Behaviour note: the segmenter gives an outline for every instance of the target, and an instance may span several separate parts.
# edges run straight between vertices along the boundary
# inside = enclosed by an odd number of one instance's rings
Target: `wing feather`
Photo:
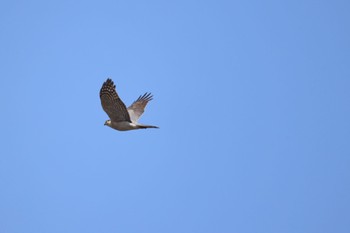
[[[127,108],[127,110],[129,113],[132,122],[137,122],[138,120],[141,116],[142,115],[147,104],[147,103],[153,99],[153,95],[151,93],[147,93],[147,91],[144,95],[140,95],[136,101],[134,101],[132,105]]]
[[[101,104],[104,110],[110,118],[111,121],[118,122],[123,121],[127,121],[131,122],[129,113],[125,105],[120,98],[117,93],[113,82],[111,79],[107,79],[103,84],[100,93]]]

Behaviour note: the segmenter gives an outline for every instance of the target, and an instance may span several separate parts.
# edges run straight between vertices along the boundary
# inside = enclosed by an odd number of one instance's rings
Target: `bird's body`
[[[113,122],[109,120],[107,120],[105,124],[106,125],[114,129],[121,131],[125,131],[137,129],[154,128],[159,128],[156,126],[144,125],[132,123],[133,122],[123,121],[117,122]]]
[[[104,110],[110,118],[110,120],[105,121],[105,125],[117,130],[121,131],[125,131],[137,129],[154,128],[158,128],[157,126],[145,125],[140,124],[137,122],[140,117],[144,111],[144,109],[153,96],[149,93],[146,93],[138,98],[132,105],[127,108],[126,107],[119,97],[115,89],[115,85],[111,79],[107,79],[107,81],[103,83],[100,93],[101,104]]]

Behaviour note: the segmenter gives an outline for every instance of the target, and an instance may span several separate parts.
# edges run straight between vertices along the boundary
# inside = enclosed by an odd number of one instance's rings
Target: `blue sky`
[[[0,61],[1,106],[0,189],[0,232],[12,233],[85,232],[202,233],[311,232],[350,232],[350,120],[350,43],[350,3],[346,1],[190,1],[4,1],[0,3],[1,46]],[[147,90],[155,95],[141,119],[142,123],[158,125],[160,129],[119,132],[102,125],[108,118],[100,106],[99,89],[108,76],[112,78],[122,99],[128,105]]]

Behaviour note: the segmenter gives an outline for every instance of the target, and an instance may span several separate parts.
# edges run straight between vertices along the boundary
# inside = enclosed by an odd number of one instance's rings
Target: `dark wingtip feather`
[[[111,78],[107,78],[107,79],[104,83],[103,85],[108,85],[113,86],[114,89],[115,87],[113,80]]]
[[[135,101],[142,101],[140,100],[145,101],[151,101],[153,99],[153,95],[150,93],[146,92],[145,94],[139,96],[137,100]]]

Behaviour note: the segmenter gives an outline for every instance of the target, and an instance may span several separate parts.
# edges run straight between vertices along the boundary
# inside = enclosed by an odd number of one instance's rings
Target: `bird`
[[[112,79],[108,78],[103,84],[99,92],[102,108],[106,112],[110,119],[105,121],[104,125],[108,126],[119,131],[124,131],[140,129],[153,128],[160,128],[152,125],[146,125],[138,123],[139,119],[143,113],[145,108],[149,101],[153,100],[153,94],[146,92],[145,94],[141,95],[126,109],[126,106],[120,98],[116,91],[115,85]]]

